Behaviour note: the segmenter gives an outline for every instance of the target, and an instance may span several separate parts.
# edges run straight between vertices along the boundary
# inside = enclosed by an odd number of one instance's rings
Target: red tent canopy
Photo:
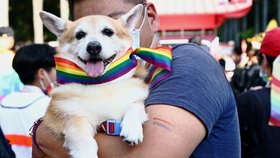
[[[148,0],[156,5],[157,11],[159,15],[160,25],[160,30],[193,30],[210,29],[214,29],[218,27],[223,23],[226,18],[239,18],[244,16],[250,11],[253,1],[254,0],[231,0],[231,2],[226,2],[226,0],[165,0]]]

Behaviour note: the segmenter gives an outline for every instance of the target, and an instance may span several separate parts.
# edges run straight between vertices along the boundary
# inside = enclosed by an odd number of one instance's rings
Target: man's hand
[[[168,158],[172,157],[177,158],[182,158],[189,157],[196,147],[202,141],[206,134],[206,129],[199,119],[191,113],[181,108],[165,105],[155,105],[145,108],[149,116],[149,121],[146,122],[144,128],[144,142],[135,146],[130,146],[119,137],[111,136],[104,134],[97,134],[96,139],[99,147],[98,152],[99,157],[104,158],[123,158],[127,157],[140,158],[138,157],[145,158],[155,157]],[[41,124],[38,128],[36,134],[36,139],[41,149],[51,158],[68,158],[67,150],[63,149],[63,140],[58,139],[52,135],[44,124]],[[33,151],[33,158],[43,158],[45,155],[39,151],[34,146]]]

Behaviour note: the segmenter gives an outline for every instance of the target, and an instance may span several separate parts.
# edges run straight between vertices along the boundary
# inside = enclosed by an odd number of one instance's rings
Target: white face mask
[[[41,79],[40,78],[39,82],[44,93],[47,94],[54,88],[58,86],[57,85],[56,81],[52,82],[54,81],[51,81],[49,76],[45,70],[43,72],[46,79],[48,83],[48,84],[46,87]]]
[[[140,26],[138,29],[134,29],[131,33],[132,33],[132,37],[133,41],[132,48],[134,50],[140,47],[140,32],[145,22],[146,17],[147,13],[147,9],[145,5],[144,6],[144,17]]]

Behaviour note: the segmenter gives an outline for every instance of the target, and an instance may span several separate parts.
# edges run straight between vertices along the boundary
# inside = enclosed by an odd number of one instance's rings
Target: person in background
[[[240,143],[237,113],[234,96],[222,69],[219,64],[211,55],[211,54],[195,44],[182,44],[173,47],[172,58],[172,75],[162,80],[156,85],[150,89],[149,95],[145,102],[146,110],[149,116],[149,120],[144,124],[144,139],[142,143],[132,147],[128,144],[122,141],[121,137],[115,137],[107,135],[103,133],[97,133],[96,138],[98,145],[98,155],[101,157],[119,157],[123,158],[130,157],[137,158],[141,157],[152,158],[167,158],[206,157],[219,157],[236,158],[240,157]],[[159,42],[155,35],[159,28],[158,16],[154,4],[142,0],[73,0],[71,4],[74,3],[74,13],[75,19],[85,16],[92,15],[104,15],[112,17],[116,19],[127,12],[137,4],[142,4],[145,8],[142,15],[142,19],[138,22],[140,31],[140,42],[141,47],[148,47],[155,48],[159,46]],[[52,135],[43,123],[37,127],[35,141],[38,145],[37,147],[34,142],[33,154],[33,158],[39,158],[47,156],[53,158],[60,158],[69,157],[66,150],[63,147],[63,140],[59,139]]]
[[[225,72],[226,62],[223,58],[222,58],[218,60],[219,63]]]
[[[266,81],[263,81],[261,77],[260,76],[261,67],[258,59],[258,55],[260,54],[258,50],[254,50],[252,47],[252,45],[248,45],[246,52],[248,57],[248,61],[245,66],[246,72],[246,78],[245,91],[248,90],[253,89],[258,87],[260,88],[265,86],[266,85]]]
[[[23,86],[23,84],[21,83],[17,73],[13,70],[12,66],[12,62],[14,55],[15,55],[13,50],[12,49],[14,46],[14,30],[10,27],[0,27],[0,101],[1,101],[3,97],[10,93],[14,91],[20,90]]]
[[[246,48],[246,52],[248,59],[248,63],[247,61],[246,66],[248,65],[250,66],[255,64],[259,64],[258,61],[257,57],[258,51],[254,49],[253,48],[252,44],[249,43]]]
[[[0,157],[3,158],[15,158],[15,155],[11,148],[12,147],[8,144],[7,140],[4,135],[0,126]]]
[[[240,65],[243,57],[243,53],[241,47],[239,46],[235,46],[232,51],[232,58],[237,68],[238,67],[243,67]]]
[[[248,45],[246,49],[246,53],[244,53],[243,54],[241,49],[234,48],[234,60],[237,65],[236,69],[234,70],[234,74],[230,83],[233,89],[233,91],[236,97],[239,94],[249,90],[252,88],[261,87],[265,86],[265,83],[261,78],[259,74],[261,69],[257,59],[257,51],[252,48],[252,45]],[[245,54],[246,54],[246,57],[241,57]]]
[[[202,40],[201,36],[195,35],[197,36],[194,36],[189,39],[189,43],[197,44],[197,45],[201,46],[202,44]]]
[[[261,89],[248,91],[239,95],[237,95],[236,99],[238,111],[241,137],[242,157],[245,158],[254,158],[261,157],[274,158],[278,158],[280,154],[279,145],[280,147],[280,122],[279,113],[280,109],[276,107],[280,107],[280,60],[280,28],[276,28],[266,33],[261,46],[260,51],[262,55],[263,59],[261,64],[263,73],[264,72],[267,83],[267,86]]]
[[[202,37],[197,35],[194,36],[189,39],[189,43],[192,43],[202,47],[203,48],[207,51],[209,52],[210,50],[210,48],[206,45],[202,43]]]
[[[29,130],[35,121],[42,116],[43,116],[49,103],[50,99],[46,94],[46,88],[52,85],[55,80],[56,82],[56,76],[55,63],[54,59],[55,49],[50,46],[46,44],[30,44],[32,45],[25,46],[21,48],[17,51],[12,63],[13,67],[18,74],[23,84],[24,82],[24,88],[19,91],[13,92],[3,98],[2,102],[0,105],[0,125],[6,138],[7,138],[12,146],[12,148],[16,155],[16,157],[23,158],[30,158],[31,154],[32,140],[29,134]]]

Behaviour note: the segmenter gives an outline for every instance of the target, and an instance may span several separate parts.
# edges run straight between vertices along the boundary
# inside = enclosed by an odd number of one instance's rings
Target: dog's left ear
[[[138,22],[141,18],[143,7],[143,5],[141,4],[139,4],[137,5],[130,10],[129,12],[124,15],[120,17],[120,19],[125,27],[129,29],[131,31],[133,31],[135,28]]]
[[[56,38],[59,38],[65,29],[66,27],[66,21],[50,13],[43,11],[40,12],[40,17],[44,25],[53,33],[58,37]]]

